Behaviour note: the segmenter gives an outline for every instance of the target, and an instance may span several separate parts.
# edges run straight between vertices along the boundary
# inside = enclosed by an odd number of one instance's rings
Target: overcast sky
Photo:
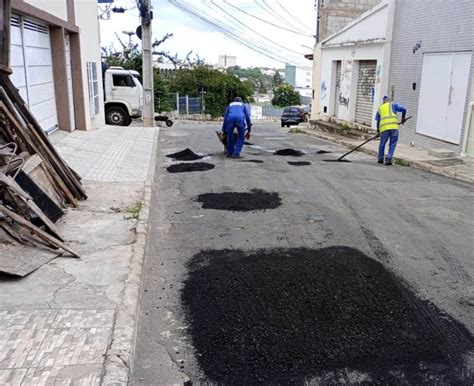
[[[314,0],[159,0],[152,0],[154,10],[153,37],[159,39],[168,32],[174,36],[158,48],[183,57],[190,51],[212,64],[218,63],[218,55],[232,55],[237,57],[237,64],[244,67],[263,66],[281,68],[287,62],[301,66],[311,66],[311,62],[304,58],[303,54],[311,53],[314,39],[316,19],[314,5]],[[135,0],[115,0],[112,7],[122,7],[128,10],[123,14],[111,13],[110,20],[101,20],[101,45],[121,48],[114,33],[118,33],[125,43],[129,38],[121,31],[135,31],[139,24],[138,11],[135,6]],[[198,16],[193,16],[176,7],[173,2],[181,6],[188,6]],[[236,37],[248,45],[259,48],[259,53],[234,40]],[[215,29],[220,27],[228,31],[232,38],[226,36]],[[208,19],[214,26],[199,19],[198,15]],[[137,37],[133,36],[133,41],[138,42]],[[101,8],[106,9],[102,3]],[[250,13],[253,17],[244,13]]]

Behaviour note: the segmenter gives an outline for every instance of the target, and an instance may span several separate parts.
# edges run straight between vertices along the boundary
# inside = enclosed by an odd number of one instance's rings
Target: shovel
[[[353,152],[357,150],[369,142],[377,138],[378,138],[379,135],[375,135],[375,136],[367,140],[355,148],[344,154],[335,161],[340,161],[345,157]],[[412,117],[410,116],[405,119],[405,122]],[[398,124],[402,124],[400,121]]]

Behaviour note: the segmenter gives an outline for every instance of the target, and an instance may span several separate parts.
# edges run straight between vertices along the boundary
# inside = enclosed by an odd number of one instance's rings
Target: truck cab
[[[127,70],[121,67],[109,67],[104,74],[104,86],[105,112],[106,122],[111,125],[128,126],[131,122],[131,118],[138,118],[142,116],[143,104],[143,88],[140,80],[140,76],[137,71]]]

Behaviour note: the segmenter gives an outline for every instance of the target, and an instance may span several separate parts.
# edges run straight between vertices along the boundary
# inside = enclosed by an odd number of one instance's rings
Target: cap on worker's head
[[[388,102],[386,101],[390,100],[389,96],[384,96],[383,98],[383,102]]]
[[[242,102],[242,98],[240,97],[235,97],[234,100],[234,102]]]

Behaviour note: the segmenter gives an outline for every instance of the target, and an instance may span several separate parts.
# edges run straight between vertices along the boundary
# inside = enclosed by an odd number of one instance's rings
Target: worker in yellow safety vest
[[[399,126],[397,112],[401,112],[402,114],[401,124],[404,124],[406,120],[406,108],[399,104],[391,101],[388,96],[383,96],[383,103],[379,108],[376,114],[375,119],[377,123],[377,134],[380,138],[380,141],[378,153],[378,163],[383,164],[385,160],[385,165],[392,165],[392,160],[398,140],[399,130]],[[389,149],[386,157],[384,160],[385,148],[387,141],[389,141]]]

